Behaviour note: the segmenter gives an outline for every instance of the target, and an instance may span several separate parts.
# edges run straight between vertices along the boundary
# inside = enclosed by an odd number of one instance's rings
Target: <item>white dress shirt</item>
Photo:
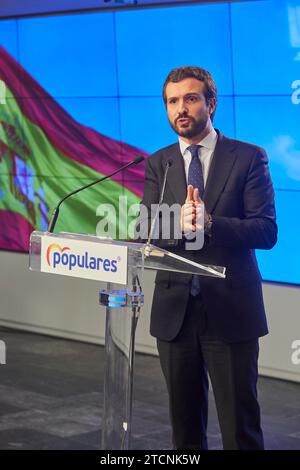
[[[203,139],[196,144],[203,146],[199,148],[199,155],[202,166],[203,175],[204,181],[204,187],[205,187],[212,158],[215,148],[218,136],[214,128],[212,128],[211,132]],[[186,181],[188,181],[188,173],[189,167],[192,157],[190,151],[186,149],[192,144],[190,144],[185,142],[179,138],[180,150],[184,160],[184,164],[186,177]]]

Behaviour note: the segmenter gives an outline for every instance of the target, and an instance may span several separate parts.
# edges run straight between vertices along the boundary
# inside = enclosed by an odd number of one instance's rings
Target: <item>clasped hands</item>
[[[205,207],[204,203],[199,194],[198,188],[194,188],[192,185],[188,185],[187,190],[187,194],[185,202],[181,209],[181,216],[180,221],[181,231],[184,235],[188,237],[195,234],[196,231],[204,231],[205,224],[206,224],[209,218],[207,213]]]

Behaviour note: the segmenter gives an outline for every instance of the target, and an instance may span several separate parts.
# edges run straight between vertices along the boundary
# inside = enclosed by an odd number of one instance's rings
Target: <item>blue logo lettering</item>
[[[60,265],[67,266],[70,272],[75,267],[83,269],[87,269],[99,271],[103,270],[107,272],[115,273],[118,269],[118,259],[112,259],[89,256],[88,252],[85,252],[84,255],[77,255],[73,253],[61,253],[56,250],[53,254],[53,269]]]

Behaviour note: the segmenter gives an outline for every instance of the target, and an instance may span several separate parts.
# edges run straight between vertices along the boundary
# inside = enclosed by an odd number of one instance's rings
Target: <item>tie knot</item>
[[[192,159],[200,157],[199,156],[199,149],[201,146],[202,145],[193,144],[188,147],[187,146],[187,150],[189,150],[192,156]]]

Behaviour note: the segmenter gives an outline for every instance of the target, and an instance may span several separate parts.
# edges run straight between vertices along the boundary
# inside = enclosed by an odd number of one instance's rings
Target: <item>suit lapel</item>
[[[171,147],[171,151],[168,152],[163,159],[163,165],[164,169],[168,159],[172,160],[172,165],[169,169],[167,180],[167,185],[174,197],[174,202],[180,203],[182,205],[186,198],[187,186],[185,173],[184,162],[180,149],[179,144],[175,144]]]
[[[210,168],[203,198],[204,200],[207,212],[212,213],[218,201],[220,195],[227,181],[237,156],[233,151],[235,147],[235,142],[231,139],[224,137],[217,129],[218,138]]]

